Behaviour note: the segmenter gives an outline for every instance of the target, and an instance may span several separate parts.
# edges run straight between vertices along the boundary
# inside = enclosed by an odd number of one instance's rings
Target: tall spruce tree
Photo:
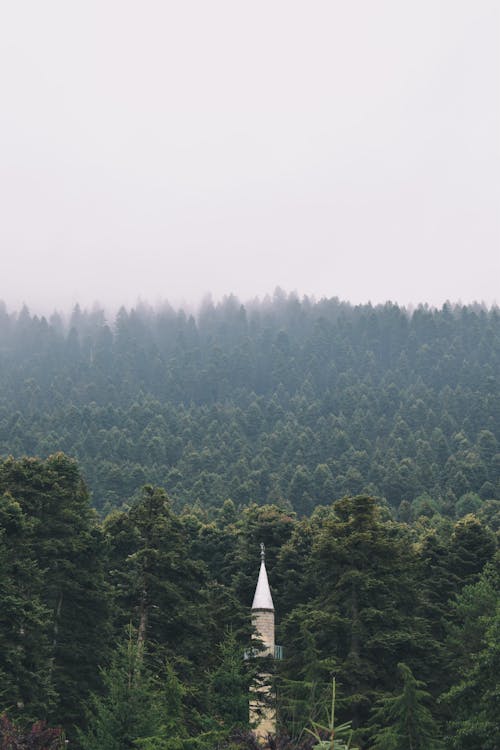
[[[50,660],[47,667],[56,696],[48,719],[69,729],[80,717],[82,702],[90,690],[97,688],[99,681],[98,665],[104,657],[109,636],[107,595],[103,577],[104,551],[94,513],[90,507],[89,496],[75,462],[59,452],[45,460],[24,458],[18,461],[10,458],[0,465],[0,491],[9,493],[24,514],[29,532],[30,554],[41,576],[39,588],[40,601],[46,613],[44,637],[50,642]]]
[[[372,750],[441,750],[443,744],[439,737],[439,728],[428,707],[432,697],[425,689],[425,684],[415,678],[410,668],[403,663],[399,663],[398,668],[403,680],[403,686],[400,694],[386,697],[378,701],[377,705],[372,712]]]
[[[185,528],[173,512],[168,498],[164,490],[145,485],[140,496],[129,510],[112,513],[105,522],[105,531],[110,553],[110,579],[115,605],[116,627],[124,627],[131,621],[137,629],[138,642],[161,644],[167,656],[175,660],[177,656],[188,672],[196,662],[202,664],[209,646],[204,638],[205,610],[205,566],[190,557],[190,543]]]
[[[498,750],[500,746],[500,685],[499,681],[500,667],[500,600],[494,615],[490,620],[485,634],[484,645],[476,656],[475,664],[463,675],[462,680],[445,695],[444,699],[451,707],[452,718],[449,723],[451,738],[451,747],[457,750]]]
[[[172,750],[182,750],[181,738],[187,735],[182,720],[181,686],[171,670],[162,676],[166,682],[162,684],[160,676],[155,676],[148,664],[147,648],[137,640],[136,634],[130,631],[128,637],[118,645],[113,655],[109,668],[102,670],[103,694],[92,694],[87,709],[87,730],[78,732],[78,740],[82,750],[134,750],[141,745],[146,748],[149,738],[155,737],[155,747],[167,747]]]
[[[371,497],[362,495],[343,499],[334,504],[334,514],[326,518],[316,537],[309,562],[309,574],[321,582],[320,592],[309,605],[309,627],[321,656],[331,658],[331,667],[337,675],[354,727],[363,724],[371,703],[378,691],[388,690],[394,682],[398,662],[403,658],[416,657],[425,647],[425,630],[423,621],[416,616],[415,560],[409,540],[399,525],[381,520],[376,501]]]
[[[249,716],[249,692],[252,681],[252,673],[255,669],[249,659],[246,663],[243,659],[243,651],[234,634],[231,630],[227,630],[224,639],[219,645],[218,653],[219,661],[216,667],[209,675],[209,705],[211,714],[219,720],[228,731],[237,727],[242,728],[248,728]]]
[[[8,492],[0,496],[0,713],[7,710],[10,717],[33,721],[46,717],[50,712],[55,696],[51,679],[51,647],[48,635],[50,611],[42,602],[42,573],[34,558],[28,521],[19,504]]]
[[[487,565],[480,578],[474,585],[466,586],[458,597],[450,612],[449,630],[446,645],[449,672],[452,684],[450,688],[442,697],[441,702],[448,710],[450,747],[460,750],[479,748],[486,750],[496,750],[500,745],[500,736],[498,719],[500,708],[500,693],[498,676],[500,671],[500,559],[498,553],[491,564]]]

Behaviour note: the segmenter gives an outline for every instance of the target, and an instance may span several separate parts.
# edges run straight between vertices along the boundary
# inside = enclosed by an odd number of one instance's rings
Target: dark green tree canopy
[[[144,306],[121,311],[107,323],[103,311],[75,309],[69,320],[3,312],[0,321],[0,454],[48,456],[60,450],[78,459],[96,507],[107,512],[134,497],[146,482],[165,488],[177,509],[196,503],[206,508],[219,507],[229,497],[239,506],[254,503],[292,506],[299,514],[309,514],[317,503],[328,503],[340,496],[366,493],[386,498],[393,507],[422,498],[412,512],[426,515],[445,510],[452,518],[479,511],[478,502],[500,501],[499,413],[500,321],[497,308],[445,306],[440,311],[422,306],[411,312],[392,304],[351,306],[336,299],[310,300],[280,293],[272,300],[242,306],[232,298],[201,307],[196,318],[170,308],[154,309]]]

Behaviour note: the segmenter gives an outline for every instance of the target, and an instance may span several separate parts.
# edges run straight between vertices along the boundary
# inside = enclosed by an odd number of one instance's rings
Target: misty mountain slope
[[[243,307],[234,297],[203,306],[196,318],[170,308],[122,310],[108,323],[102,311],[85,312],[76,307],[67,325],[55,314],[49,320],[31,315],[26,308],[16,315],[0,310],[0,454],[46,456],[60,449],[79,460],[97,508],[106,509],[122,503],[147,482],[163,485],[179,507],[188,502],[218,507],[228,496],[239,504],[273,502],[289,504],[301,514],[346,493],[370,492],[401,508],[404,516],[438,507],[446,513],[496,507],[490,501],[500,499],[500,390],[500,317],[497,309],[445,305],[440,311],[421,307],[410,313],[395,305],[353,307],[334,298],[317,302],[277,293],[273,299]]]

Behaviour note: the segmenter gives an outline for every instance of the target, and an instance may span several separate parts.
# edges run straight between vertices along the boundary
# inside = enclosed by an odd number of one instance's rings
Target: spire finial
[[[263,542],[261,542],[260,544],[261,554],[260,552],[261,557],[261,561],[264,562],[265,560],[265,546]]]

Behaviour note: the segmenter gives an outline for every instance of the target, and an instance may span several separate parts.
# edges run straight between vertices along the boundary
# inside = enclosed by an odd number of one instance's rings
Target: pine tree
[[[173,512],[165,491],[148,485],[143,488],[141,495],[128,511],[115,512],[106,520],[105,531],[110,551],[110,578],[115,604],[116,625],[123,628],[130,620],[136,625],[138,642],[162,644],[166,655],[172,659],[179,653],[187,671],[194,663],[203,662],[203,657],[209,649],[205,636],[206,598],[204,593],[205,569],[203,564],[191,559],[187,531]]]
[[[241,645],[237,641],[235,635],[231,630],[227,630],[224,639],[219,646],[219,663],[209,676],[209,701],[210,713],[218,718],[228,730],[238,728],[248,728],[249,714],[249,693],[252,677],[250,663],[244,661]]]
[[[327,517],[318,532],[308,564],[309,574],[321,583],[320,591],[308,607],[310,614],[308,625],[322,658],[330,658],[332,670],[337,674],[354,727],[363,724],[374,696],[380,691],[388,691],[394,682],[397,662],[405,655],[421,653],[425,642],[423,622],[414,615],[417,602],[415,582],[415,560],[406,535],[399,525],[382,521],[374,498],[363,496],[346,497],[333,505],[334,514]]]
[[[330,706],[326,710],[327,724],[312,720],[310,726],[306,728],[306,732],[311,735],[317,740],[317,744],[313,745],[313,750],[351,750],[357,750],[359,749],[351,746],[353,731],[351,727],[352,722],[348,721],[339,725],[337,721],[336,712],[336,681],[333,677],[331,688]]]
[[[500,666],[500,603],[487,631],[484,648],[480,651],[477,663],[456,690],[451,690],[449,696],[453,704],[457,709],[457,720],[452,722],[452,727],[457,730],[454,746],[462,748],[482,747],[486,750],[497,750],[500,746],[500,686],[499,682]]]
[[[403,680],[403,689],[399,695],[387,697],[378,701],[377,705],[372,712],[372,750],[440,750],[443,746],[438,736],[438,728],[427,705],[430,699],[430,694],[424,690],[425,684],[414,677],[410,668],[403,663],[399,663],[398,668]]]
[[[492,558],[496,549],[496,541],[493,532],[487,527],[473,514],[468,514],[457,522],[451,539],[450,554],[450,571],[456,578],[459,591],[464,585],[473,583],[477,581],[484,567]]]
[[[500,672],[500,574],[498,554],[494,561],[486,568],[478,582],[473,586],[465,587],[457,601],[447,644],[450,667],[454,676],[454,684],[442,697],[443,705],[449,709],[450,746],[459,750],[497,750],[500,746],[500,726],[498,720],[500,713],[500,690],[498,676]]]
[[[8,492],[0,497],[0,710],[8,710],[10,716],[32,721],[48,715],[55,697],[51,679],[51,650],[48,634],[50,611],[41,601],[42,585],[42,574],[33,555],[28,521],[19,504]]]
[[[172,744],[164,746],[177,750],[182,748],[182,736],[186,734],[182,720],[182,689],[172,670],[168,668],[163,678],[154,676],[148,664],[148,653],[143,644],[137,642],[136,634],[130,631],[127,639],[118,645],[113,655],[109,668],[102,670],[103,695],[93,694],[87,708],[87,731],[78,731],[78,740],[83,750],[136,750],[142,741],[144,748],[152,737],[157,739],[156,747],[160,747],[160,741],[175,740]]]
[[[38,595],[45,614],[45,630],[38,628],[38,636],[49,640],[50,646],[50,660],[47,667],[50,682],[56,694],[48,718],[67,729],[80,718],[82,702],[92,689],[97,689],[99,682],[98,665],[105,653],[109,636],[108,625],[108,600],[103,578],[104,560],[104,547],[94,514],[90,507],[89,497],[76,462],[59,452],[45,460],[26,458],[17,461],[11,458],[0,464],[0,491],[7,492],[19,506],[26,520],[27,538],[25,547],[29,548],[34,570],[32,585],[38,580]]]

